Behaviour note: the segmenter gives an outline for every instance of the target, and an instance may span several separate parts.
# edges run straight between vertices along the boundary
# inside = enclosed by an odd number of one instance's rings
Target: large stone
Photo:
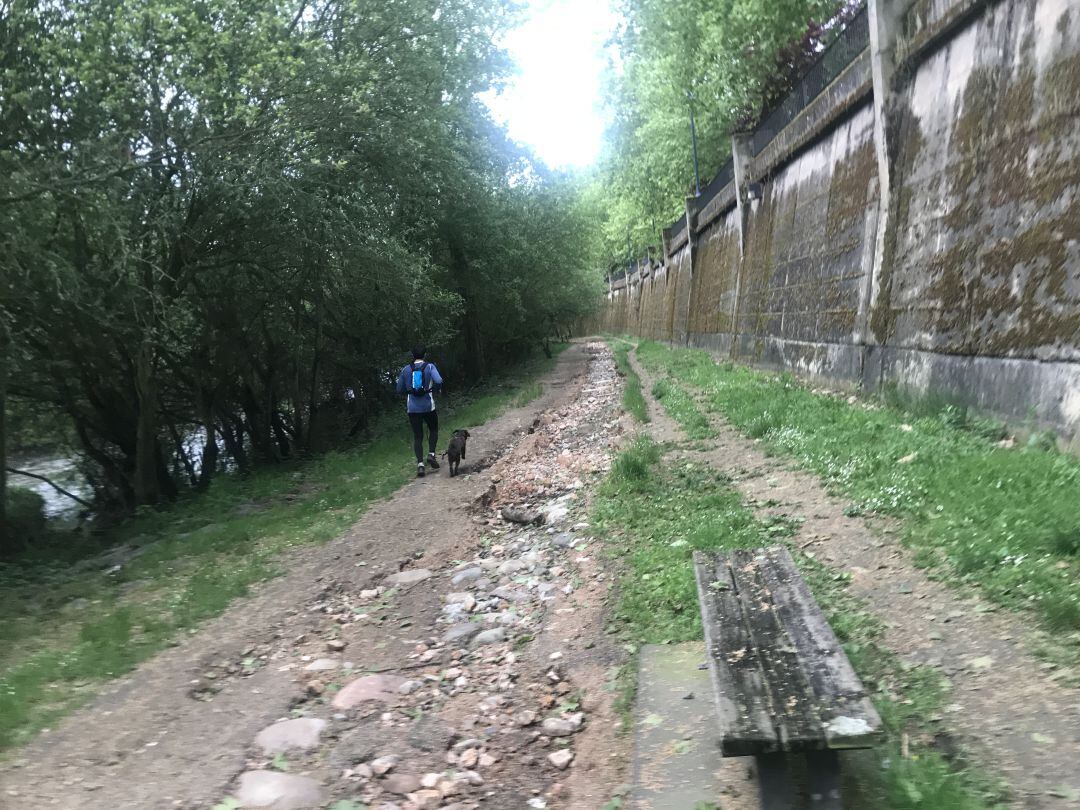
[[[571,721],[561,718],[546,718],[542,724],[542,730],[545,735],[552,737],[563,737],[571,735],[580,728],[580,725],[575,726]]]
[[[235,797],[243,808],[271,808],[271,810],[302,810],[321,806],[324,800],[320,786],[315,780],[305,777],[278,772],[261,770],[246,772],[240,776],[239,788]]]
[[[400,676],[383,673],[358,678],[350,682],[335,695],[332,702],[333,707],[337,709],[350,709],[364,702],[388,702],[394,700],[398,697],[398,689],[406,679]]]
[[[562,548],[568,548],[573,546],[576,538],[573,534],[567,533],[562,533],[557,535],[552,539],[552,543],[555,547]]]
[[[388,576],[385,581],[388,585],[395,586],[402,586],[414,584],[425,580],[429,578],[433,575],[431,571],[427,569],[410,569]]]
[[[470,567],[456,573],[451,579],[451,584],[455,586],[469,585],[484,576],[484,570],[479,567]]]
[[[530,598],[528,594],[514,588],[506,586],[501,586],[491,591],[492,595],[509,602],[514,603],[518,603],[530,600]]]
[[[540,522],[542,518],[542,512],[521,507],[505,506],[501,510],[501,515],[503,519],[509,522],[524,524],[530,524]]]
[[[442,642],[446,644],[464,644],[479,633],[482,628],[477,624],[469,622],[464,622],[453,626],[448,629],[441,638]]]
[[[506,640],[506,635],[505,630],[501,627],[496,627],[477,634],[472,643],[477,646],[500,643]]]
[[[440,753],[448,749],[456,736],[454,730],[448,725],[429,713],[425,713],[415,722],[406,735],[406,740],[410,746],[424,752],[433,753]]]
[[[561,749],[548,755],[548,761],[557,768],[564,771],[570,764],[574,758],[573,752],[568,749]]]
[[[567,518],[569,511],[565,505],[561,504],[555,504],[543,510],[544,522],[550,525],[556,525],[562,522]]]
[[[380,785],[389,792],[400,795],[405,795],[420,789],[421,785],[421,781],[419,777],[413,774],[389,774]]]
[[[501,564],[498,568],[499,573],[505,575],[512,575],[527,570],[531,567],[528,561],[517,558],[507,560]]]
[[[261,747],[265,754],[271,755],[295,749],[306,750],[316,748],[319,744],[321,734],[326,725],[326,720],[311,718],[298,718],[273,724],[260,731],[255,739],[256,744]]]
[[[715,716],[710,698],[713,690],[709,672],[698,668],[708,655],[703,641],[673,645],[646,645],[641,648],[638,686],[634,716],[634,741],[631,778],[634,788],[629,807],[692,808],[726,793],[731,785],[738,785],[747,806],[758,806],[754,781],[747,782],[745,766],[741,758],[718,758],[715,740]],[[697,695],[695,700],[681,699],[689,694]],[[708,710],[700,704],[708,700]]]
[[[460,605],[467,611],[471,611],[476,605],[476,598],[469,592],[456,592],[448,594],[445,598],[448,605]]]
[[[328,758],[329,765],[336,771],[355,767],[360,763],[373,759],[387,747],[386,730],[376,720],[360,724],[343,734],[331,751]]]
[[[340,660],[328,658],[319,658],[304,667],[304,671],[327,671],[339,669],[341,665]]]

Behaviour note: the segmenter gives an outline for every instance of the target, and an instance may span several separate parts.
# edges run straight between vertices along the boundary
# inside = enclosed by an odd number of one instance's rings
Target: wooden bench
[[[841,808],[837,750],[873,747],[883,739],[880,718],[790,556],[782,546],[763,549],[693,554],[708,657],[720,722],[722,756],[755,756],[761,789],[761,805],[768,810],[788,810],[795,805],[795,791],[788,773],[791,754],[806,757],[806,791],[814,808]]]

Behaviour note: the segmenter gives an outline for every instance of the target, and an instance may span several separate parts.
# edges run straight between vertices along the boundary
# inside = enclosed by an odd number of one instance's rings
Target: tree
[[[611,72],[605,96],[613,121],[608,134],[607,154],[593,180],[606,199],[596,237],[608,262],[625,254],[628,232],[636,250],[657,242],[659,230],[683,214],[684,197],[694,192],[689,125],[689,104],[695,107],[702,183],[715,174],[729,159],[731,132],[751,127],[773,103],[784,96],[791,84],[858,5],[845,0],[625,0],[621,5],[623,24],[616,36],[620,70]]]
[[[0,192],[0,267],[5,295],[1,314],[10,328],[9,391],[22,400],[65,413],[89,461],[99,503],[127,508],[169,500],[186,488],[206,488],[226,457],[240,468],[322,450],[365,423],[387,400],[388,371],[417,339],[441,346],[474,375],[543,343],[553,329],[570,322],[590,298],[584,253],[571,248],[586,232],[573,222],[565,182],[545,174],[491,122],[477,95],[502,80],[507,60],[493,44],[513,21],[511,3],[500,0],[332,0],[250,3],[239,0],[79,0],[0,3],[0,173],[9,180]]]

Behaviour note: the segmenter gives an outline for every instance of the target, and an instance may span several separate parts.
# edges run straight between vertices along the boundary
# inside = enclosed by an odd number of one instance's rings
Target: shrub
[[[41,495],[31,490],[20,488],[9,488],[7,492],[7,522],[11,548],[25,548],[44,534],[46,522],[44,507],[45,503]]]

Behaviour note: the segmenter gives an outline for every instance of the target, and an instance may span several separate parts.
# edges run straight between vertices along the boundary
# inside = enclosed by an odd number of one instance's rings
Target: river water
[[[15,456],[9,459],[8,466],[47,477],[68,491],[89,501],[93,494],[90,486],[78,469],[76,459],[69,456],[50,454],[32,454],[20,456]],[[44,482],[24,476],[8,473],[8,486],[29,489],[39,494],[44,499],[46,516],[53,519],[74,519],[84,507],[73,500],[63,495]]]

